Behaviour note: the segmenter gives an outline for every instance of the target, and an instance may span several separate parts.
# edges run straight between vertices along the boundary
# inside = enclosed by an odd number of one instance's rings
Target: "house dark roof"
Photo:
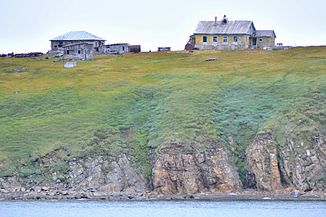
[[[235,21],[229,21],[226,23],[221,22],[223,21],[201,21],[199,22],[195,31],[195,34],[250,34],[250,28],[253,23],[252,21],[246,21],[239,20]]]
[[[276,35],[274,31],[274,30],[258,30],[255,32],[255,36],[258,37],[275,37],[276,39]]]
[[[49,41],[63,41],[82,40],[86,40],[101,41],[105,41],[105,40],[89,33],[85,31],[72,31],[57,37]]]

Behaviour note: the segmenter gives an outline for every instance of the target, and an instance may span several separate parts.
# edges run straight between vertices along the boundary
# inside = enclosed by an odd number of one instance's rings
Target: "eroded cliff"
[[[209,148],[203,151],[199,151],[192,147],[191,150],[185,151],[183,145],[180,143],[175,142],[160,150],[154,165],[153,168],[153,187],[154,191],[160,194],[189,194],[211,192],[228,192],[240,190],[241,185],[237,171],[235,167],[229,159],[228,155],[222,147],[215,147]]]
[[[326,148],[325,137],[317,128],[314,131],[303,134],[298,134],[292,133],[285,135],[284,143],[278,143],[274,137],[271,131],[263,132],[259,133],[253,142],[248,146],[247,155],[248,169],[255,177],[256,186],[258,190],[277,191],[296,189],[302,191],[325,191],[326,187],[326,166],[325,162],[326,158]]]

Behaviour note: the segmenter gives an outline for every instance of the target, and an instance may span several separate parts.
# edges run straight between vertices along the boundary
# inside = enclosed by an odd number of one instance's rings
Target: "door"
[[[256,46],[257,44],[257,38],[253,38],[253,46]]]

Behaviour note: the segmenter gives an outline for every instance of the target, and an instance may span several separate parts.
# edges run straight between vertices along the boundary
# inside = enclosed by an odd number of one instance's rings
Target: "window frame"
[[[228,36],[226,35],[227,36],[223,36],[223,43],[228,43]]]
[[[207,43],[208,41],[208,37],[207,36],[203,36],[202,41],[204,42],[202,43]]]
[[[234,36],[233,38],[233,42],[236,43],[238,42],[238,36]]]
[[[213,36],[213,43],[218,43],[218,36]]]

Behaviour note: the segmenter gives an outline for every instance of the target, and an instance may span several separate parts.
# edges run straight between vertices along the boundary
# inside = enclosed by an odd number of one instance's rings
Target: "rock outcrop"
[[[25,179],[20,178],[16,176],[8,177],[0,179],[0,192],[5,193],[17,193],[17,195],[24,195],[27,197],[43,197],[66,196],[69,198],[74,198],[87,197],[92,198],[97,195],[104,195],[109,196],[121,194],[135,196],[140,195],[148,191],[147,182],[143,175],[139,173],[125,154],[122,154],[116,158],[113,158],[109,156],[95,156],[76,159],[66,162],[68,173],[61,177],[59,171],[51,171],[52,168],[49,168],[46,173],[39,175],[43,178],[48,179],[37,183],[30,182]],[[51,159],[47,155],[45,158],[38,160],[38,166],[47,165],[50,163],[54,164],[55,154],[51,153]]]
[[[258,190],[270,191],[281,190],[283,187],[281,183],[281,177],[277,157],[278,155],[275,143],[274,143],[271,132],[265,132],[257,135],[253,142],[249,145],[247,153],[247,157],[248,167],[249,171],[255,175],[257,186],[256,186]]]
[[[146,192],[146,185],[147,187],[146,179],[132,166],[130,161],[125,154],[121,154],[116,161],[111,159],[110,157],[102,156],[96,157],[76,160],[69,163],[70,167],[70,171],[68,181],[69,185],[69,189],[75,189],[76,191],[92,189],[93,190],[102,192],[113,193],[125,192],[133,194],[134,193],[141,193]]]
[[[313,190],[320,191],[326,191],[326,148],[325,135],[320,133],[317,129],[307,134],[301,134],[299,135],[291,134],[287,136],[285,144],[282,144],[280,150],[280,154],[282,166],[281,168],[284,175],[286,181],[291,183],[297,189],[304,191],[309,191]]]
[[[172,143],[171,145],[160,150],[153,167],[153,183],[154,191],[160,194],[191,194],[203,192],[227,192],[240,190],[241,186],[237,171],[230,161],[226,152],[221,148],[212,148],[199,152],[193,148],[192,151],[184,151],[184,146],[180,143]]]
[[[284,136],[285,140],[281,143],[277,143],[271,131],[263,132],[258,134],[252,144],[250,144],[247,150],[247,154],[248,170],[255,175],[258,190],[273,191],[284,190],[286,186],[290,189],[296,189],[302,191],[325,191],[326,187],[326,149],[325,136],[316,129],[316,130],[298,134],[290,133]]]

